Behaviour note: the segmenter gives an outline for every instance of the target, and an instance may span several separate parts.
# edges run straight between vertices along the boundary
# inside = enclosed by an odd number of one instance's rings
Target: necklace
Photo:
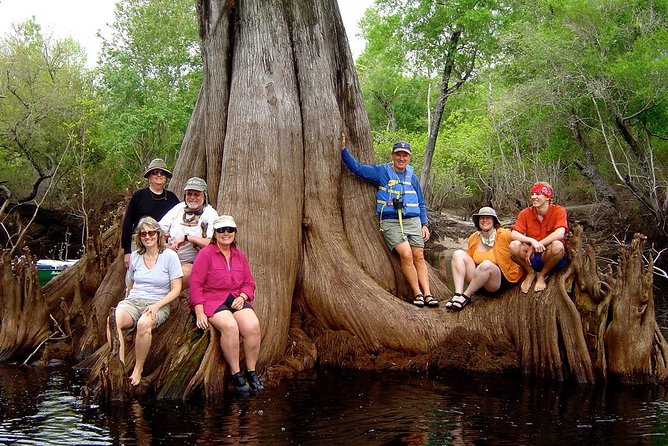
[[[163,200],[167,200],[165,190],[158,194],[155,194],[149,187],[149,191],[153,200],[159,201]]]
[[[480,231],[480,237],[482,244],[489,247],[493,247],[495,242],[496,231],[492,231],[487,235],[482,231]]]

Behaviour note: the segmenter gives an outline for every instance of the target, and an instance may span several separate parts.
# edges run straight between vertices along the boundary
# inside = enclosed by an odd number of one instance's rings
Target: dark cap
[[[409,143],[403,141],[399,141],[394,144],[392,149],[392,153],[397,153],[395,152],[403,151],[409,154],[410,156],[411,152],[411,148]]]

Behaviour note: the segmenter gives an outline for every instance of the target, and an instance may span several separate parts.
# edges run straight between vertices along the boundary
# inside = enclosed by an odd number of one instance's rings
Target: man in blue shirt
[[[409,165],[411,157],[411,149],[409,143],[401,141],[394,144],[392,150],[392,162],[379,165],[366,165],[358,162],[346,147],[345,135],[342,135],[342,158],[344,163],[352,173],[378,185],[376,211],[380,221],[380,227],[386,242],[391,250],[395,250],[400,257],[402,271],[413,292],[414,298],[413,303],[422,308],[425,304],[433,307],[438,306],[438,302],[431,294],[427,267],[424,257],[424,244],[430,237],[425,203],[418,177],[413,172],[413,167]]]

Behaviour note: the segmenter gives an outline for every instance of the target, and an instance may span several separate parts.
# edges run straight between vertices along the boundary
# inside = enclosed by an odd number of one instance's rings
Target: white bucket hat
[[[218,229],[224,227],[228,227],[237,228],[235,221],[233,217],[229,215],[221,215],[215,219],[213,223],[213,227],[214,229]]]

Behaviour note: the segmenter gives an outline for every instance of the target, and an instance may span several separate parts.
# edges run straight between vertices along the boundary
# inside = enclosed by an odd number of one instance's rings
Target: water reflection
[[[2,382],[0,444],[164,444],[288,444],[311,445],[334,444],[409,445],[461,445],[484,444],[532,445],[541,444],[628,444],[647,445],[668,443],[668,405],[664,388],[560,385],[512,377],[476,377],[459,374],[429,379],[412,376],[397,376],[325,372],[296,379],[256,396],[237,398],[218,404],[153,401],[90,409],[78,406],[76,378],[63,369],[1,367]]]
[[[42,367],[15,366],[17,367],[0,367],[0,418],[2,426],[12,430],[18,428],[22,425],[25,418],[34,418],[39,411],[39,406],[43,402],[49,373]],[[14,407],[14,401],[23,401],[20,405]]]
[[[78,392],[79,384],[75,382],[74,375],[68,367],[66,373],[61,373],[58,369],[32,366],[14,366],[0,365],[0,444],[61,444],[65,443],[78,444],[109,444],[110,440],[104,427],[82,423],[82,411],[79,404]]]

